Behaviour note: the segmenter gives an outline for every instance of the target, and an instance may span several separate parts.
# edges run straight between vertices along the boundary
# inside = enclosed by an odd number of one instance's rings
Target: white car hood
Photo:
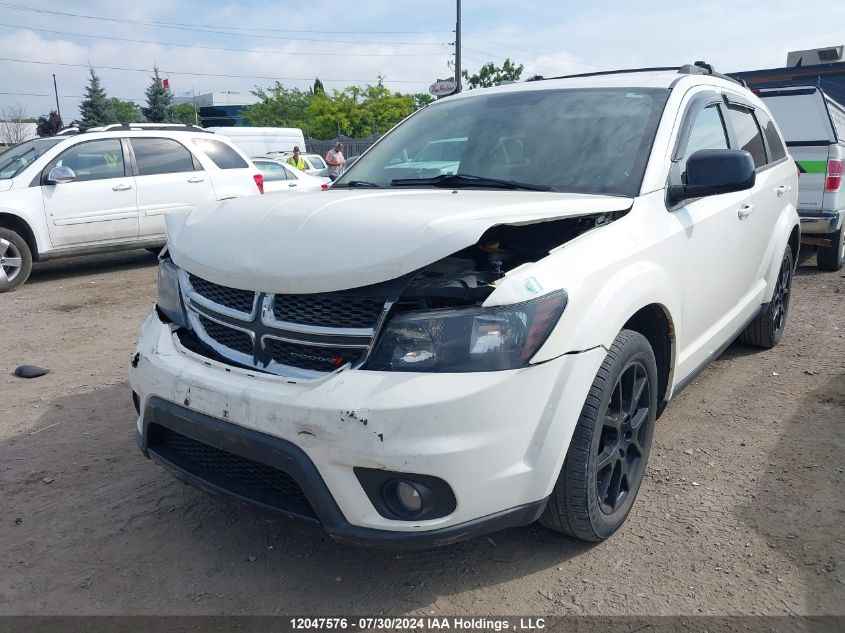
[[[429,190],[328,190],[291,196],[268,195],[232,199],[198,206],[191,213],[167,215],[168,244],[173,262],[199,277],[226,286],[255,291],[296,294],[342,290],[390,280],[418,269],[476,243],[486,230],[499,224],[526,224],[581,215],[627,210],[632,205],[632,198],[558,193],[435,189]]]

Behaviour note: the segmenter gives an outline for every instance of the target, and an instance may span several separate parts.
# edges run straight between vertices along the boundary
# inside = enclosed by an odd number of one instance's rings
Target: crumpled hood
[[[557,193],[434,189],[428,190],[329,190],[313,192],[273,194],[231,199],[199,206],[189,213],[167,215],[168,245],[174,263],[194,274],[221,285],[250,290],[280,293],[309,293],[342,290],[390,280],[418,269],[476,243],[487,229],[500,224],[520,224],[630,209],[631,198]]]

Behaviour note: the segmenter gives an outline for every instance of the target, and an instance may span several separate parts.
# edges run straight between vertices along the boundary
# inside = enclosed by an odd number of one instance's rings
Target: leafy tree
[[[412,95],[416,104],[416,109],[419,109],[428,105],[436,100],[434,96],[428,93],[416,93]]]
[[[287,89],[278,80],[274,86],[265,89],[258,87],[251,92],[261,101],[247,107],[242,116],[247,124],[252,126],[297,127],[305,131],[309,130],[307,112],[310,100],[314,97],[310,93],[297,88]]]
[[[37,123],[37,133],[39,137],[49,137],[55,135],[63,129],[63,123],[60,116],[56,110],[51,110],[48,115],[43,115],[38,118]]]
[[[107,99],[106,118],[105,123],[134,123],[140,121],[140,114],[138,106],[133,101],[124,100],[114,97]]]
[[[469,89],[491,87],[506,82],[518,81],[523,73],[524,66],[521,64],[517,66],[507,57],[501,67],[497,67],[493,62],[489,62],[482,66],[478,73],[471,75],[466,70],[462,72],[462,76],[466,79]]]
[[[89,67],[90,74],[88,86],[85,89],[85,95],[80,105],[80,112],[81,116],[80,127],[83,130],[92,127],[103,125],[108,122],[108,114],[107,110],[108,102],[105,92],[101,85],[100,80],[93,67]]]
[[[156,123],[163,122],[172,122],[174,117],[172,97],[168,89],[164,87],[158,68],[154,66],[154,74],[151,78],[151,82],[146,91],[147,106],[141,108],[143,114],[147,121]]]
[[[325,93],[325,89],[322,81],[318,78],[316,78],[313,86],[312,93],[314,94],[321,93]]]
[[[194,125],[198,124],[202,126],[202,121],[197,108],[191,103],[182,103],[174,106],[174,119],[176,122]]]

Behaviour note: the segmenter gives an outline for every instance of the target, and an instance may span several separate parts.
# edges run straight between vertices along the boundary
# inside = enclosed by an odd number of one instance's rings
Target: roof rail
[[[565,75],[546,78],[543,79],[555,79],[574,78],[598,76],[632,73],[647,72],[672,71],[679,70],[679,67],[675,66],[671,67],[653,67],[599,71],[584,73]]]
[[[693,75],[697,74],[702,75],[708,75],[736,83],[745,87],[747,87],[745,83],[727,75],[715,71],[714,67],[710,64],[703,61],[696,61],[692,64],[687,64],[677,69],[679,74],[689,74]]]
[[[103,126],[99,126],[87,129],[86,132],[127,131],[188,131],[212,134],[215,133],[193,124],[171,123],[116,123]]]
[[[730,81],[741,85],[745,84],[733,78],[715,71],[711,65],[703,61],[697,61],[692,64],[688,64],[681,66],[648,67],[602,71],[574,74],[552,77],[547,79],[578,78],[633,73],[648,72],[677,71],[678,74],[696,74],[709,75]],[[537,76],[528,79],[530,80],[537,80]]]

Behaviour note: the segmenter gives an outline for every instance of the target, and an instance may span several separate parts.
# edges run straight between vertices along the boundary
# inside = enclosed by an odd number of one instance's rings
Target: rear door
[[[134,161],[138,191],[138,206],[140,214],[140,236],[145,239],[163,237],[165,233],[164,216],[168,213],[189,211],[202,202],[216,199],[214,188],[200,163],[186,147],[176,140],[169,138],[135,136],[129,139]]]
[[[765,288],[764,275],[774,254],[769,252],[778,218],[792,196],[792,185],[795,175],[794,165],[788,163],[785,149],[769,117],[761,110],[756,111],[751,104],[736,101],[732,99],[727,108],[733,144],[738,148],[749,152],[755,161],[756,181],[751,193],[751,205],[738,215],[738,221],[735,229],[740,237],[739,256],[744,263],[735,270],[744,290],[741,302],[745,304],[759,303],[761,294]],[[769,148],[764,133],[766,127],[771,140]]]
[[[129,167],[128,151],[124,147],[119,137],[79,142],[69,147],[49,163],[42,172],[42,182],[41,189],[51,243],[56,247],[137,239],[139,228],[136,182]],[[52,168],[58,166],[68,166],[74,171],[75,178],[72,182],[52,185],[44,184],[44,180]]]
[[[256,183],[255,177],[259,172],[242,153],[230,144],[209,134],[192,139],[192,144],[195,149],[199,149],[203,159],[206,161],[208,173],[212,176],[213,185],[218,199],[251,195],[258,195],[260,192]]]

